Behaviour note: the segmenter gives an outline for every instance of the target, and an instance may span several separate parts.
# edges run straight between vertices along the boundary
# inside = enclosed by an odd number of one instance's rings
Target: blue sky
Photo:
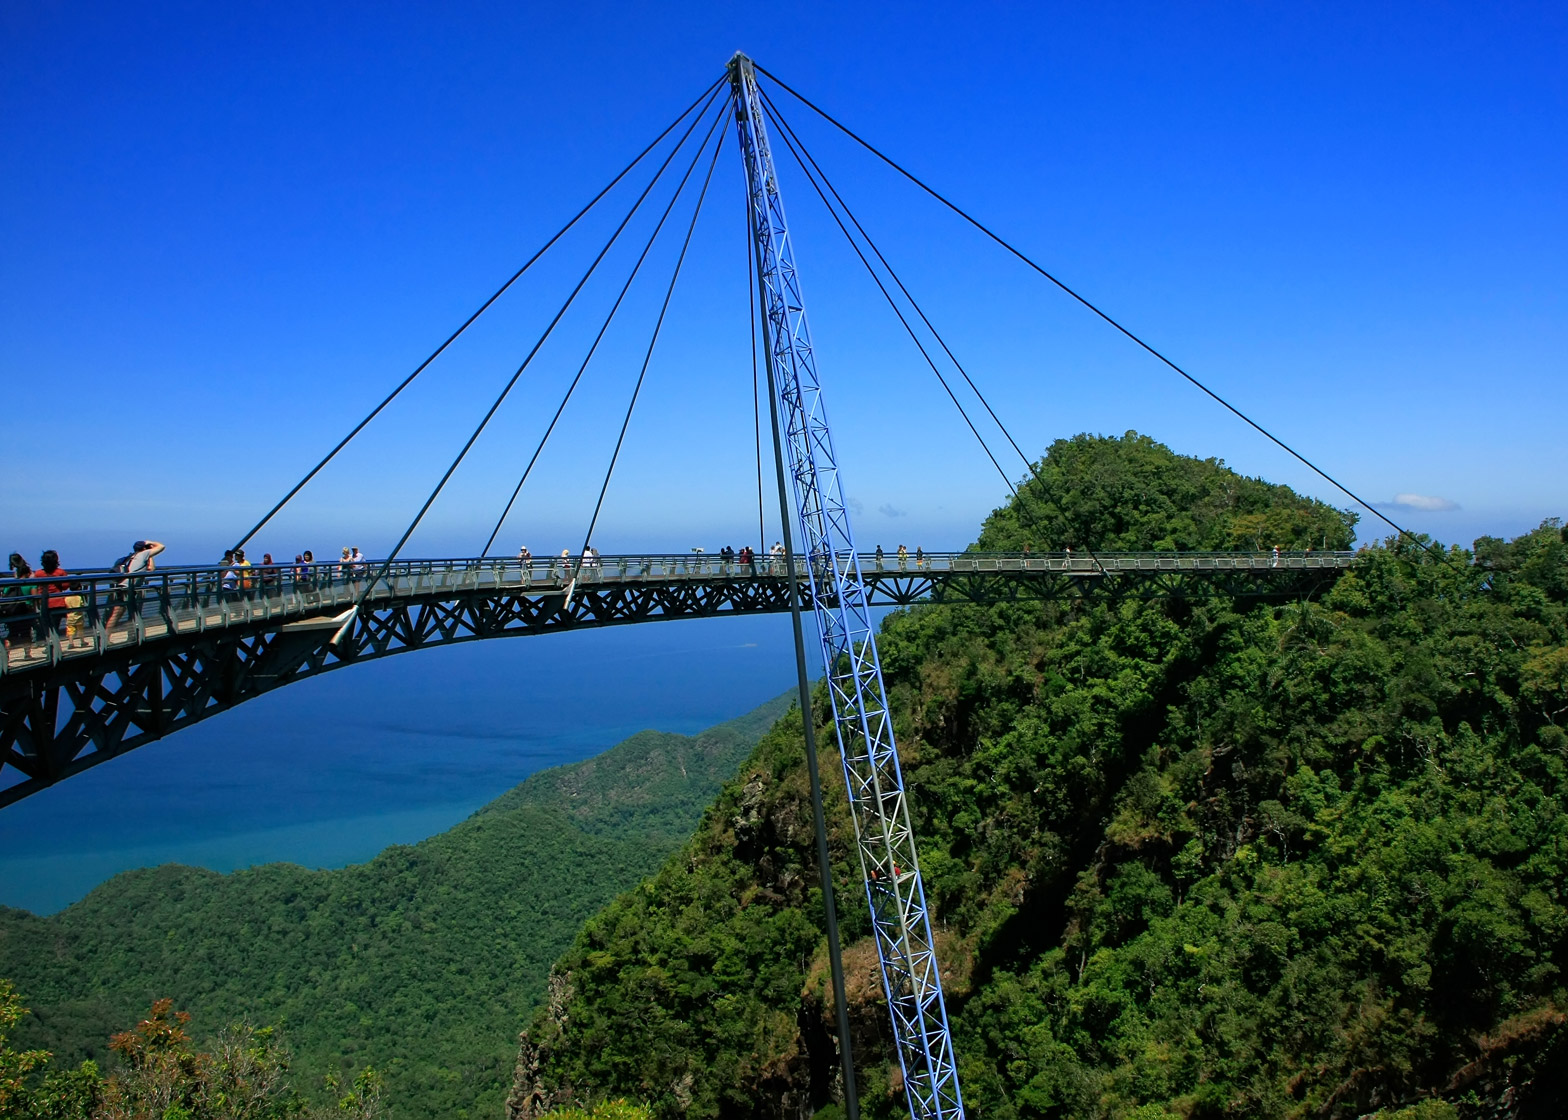
[[[938,4],[866,5],[138,5],[36,3],[1,8],[0,363],[6,388],[7,480],[0,490],[0,543],[29,555],[57,546],[70,566],[108,562],[136,535],[166,540],[173,561],[203,562],[243,529],[742,49],[871,138],[1371,500],[1406,499],[1395,518],[1451,541],[1520,531],[1568,510],[1563,428],[1568,244],[1564,134],[1568,17],[1560,5]],[[1138,431],[1343,504],[1326,486],[785,98],[781,104],[1029,451],[1076,431]],[[605,552],[749,540],[755,505],[739,165],[730,137],[595,540]],[[1005,491],[792,167],[781,172],[832,416],[862,544],[962,546]],[[255,544],[279,554],[389,545],[631,196],[619,196],[552,254]],[[667,238],[501,540],[543,551],[579,542],[671,258]],[[476,552],[550,413],[622,266],[615,265],[526,378],[409,549],[412,553]]]

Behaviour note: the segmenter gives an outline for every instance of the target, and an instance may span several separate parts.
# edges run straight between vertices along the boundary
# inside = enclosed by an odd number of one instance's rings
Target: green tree
[[[583,1108],[569,1107],[556,1109],[542,1115],[540,1120],[652,1120],[652,1114],[646,1106],[629,1102],[622,1097]]]
[[[1247,1116],[1488,1115],[1487,1108],[1544,1108],[1563,1096],[1568,939],[1568,754],[1560,651],[1568,647],[1568,555],[1557,523],[1510,541],[1479,542],[1475,556],[1409,541],[1377,544],[1319,600],[1284,605],[1223,599],[919,607],[889,615],[879,637],[969,1108],[987,1119]],[[799,724],[785,720],[760,745],[684,847],[656,875],[593,918],[555,968],[559,993],[527,1029],[514,1100],[556,1102],[626,1093],[669,1120],[819,1110],[834,1098],[833,1018],[822,977],[822,934]],[[1331,508],[1134,436],[1058,441],[1018,503],[991,516],[976,547],[1215,548],[1267,533],[1284,547],[1345,547],[1353,520]],[[904,1111],[852,857],[841,784],[829,779],[830,840],[844,904],[851,1015],[865,1112],[888,1120]],[[831,743],[822,702],[812,714]]]
[[[173,993],[198,1023],[288,1023],[293,1082],[314,1102],[333,1107],[352,1090],[357,1071],[373,1065],[402,1117],[472,1118],[500,1111],[511,1073],[516,1034],[542,996],[550,966],[593,912],[648,874],[690,835],[707,804],[787,703],[773,703],[694,736],[644,732],[583,763],[537,773],[446,833],[412,847],[395,845],[367,864],[326,872],[276,864],[226,875],[175,866],[125,873],[50,919],[0,908],[0,976],[12,976],[28,993],[35,1013],[19,1026],[19,1040],[77,1061],[91,1057],[107,1069],[122,1060],[104,1041],[145,1012],[150,994]]]
[[[52,1055],[44,1050],[18,1051],[11,1047],[10,1038],[16,1026],[28,1012],[10,980],[0,979],[0,1117],[14,1117],[18,1120],[84,1120],[93,1115],[102,1089],[102,1084],[96,1065],[89,1061],[72,1070],[49,1069]]]

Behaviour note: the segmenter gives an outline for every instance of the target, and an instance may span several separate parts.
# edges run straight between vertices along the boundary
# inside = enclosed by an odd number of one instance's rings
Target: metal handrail
[[[63,573],[59,580],[35,577],[0,579],[0,605],[16,613],[0,613],[8,631],[6,655],[0,657],[0,674],[128,648],[150,639],[279,619],[285,624],[337,616],[359,603],[441,592],[519,589],[542,594],[605,583],[723,578],[782,579],[786,574],[782,557],[757,555],[749,565],[714,553],[685,552],[518,559],[495,557],[398,559],[368,588],[381,562],[366,559],[357,564],[340,561],[244,567],[183,566],[128,573],[95,571]],[[1229,553],[1208,552],[1058,553],[921,552],[857,554],[856,561],[865,578],[912,578],[1008,571],[1055,573],[1087,578],[1124,572],[1347,568],[1357,554],[1349,552]],[[805,575],[812,559],[797,557],[797,575]],[[49,599],[66,600],[65,605],[49,606]]]
[[[943,570],[954,562],[1020,560],[1031,562],[1120,563],[1147,560],[1175,561],[1186,567],[1198,560],[1230,560],[1248,568],[1270,566],[1276,557],[1272,552],[1197,551],[1063,552],[991,552],[967,551],[922,551],[921,566]],[[634,565],[658,565],[668,571],[716,572],[721,561],[719,552],[689,553],[645,553],[605,555],[589,561],[581,557],[534,556],[526,564],[533,572],[564,565],[575,571]],[[106,569],[84,569],[63,573],[62,578],[100,585],[143,582],[171,576],[192,575],[221,576],[232,567],[221,565],[166,565],[150,571],[122,573]],[[394,561],[389,573],[403,573],[420,568],[429,571],[438,565],[447,570],[520,570],[525,564],[516,557],[411,558]],[[322,578],[325,574],[350,572],[349,562],[317,562],[310,564],[278,563],[271,565],[253,565],[237,570],[255,575],[262,572],[301,573],[307,578]],[[1318,560],[1339,568],[1359,555],[1353,551],[1280,551],[1277,560]],[[45,577],[0,577],[0,587],[51,582]],[[863,550],[857,554],[863,568],[873,568],[877,553]],[[361,574],[380,566],[381,561],[367,558],[353,567]],[[883,570],[896,565],[900,558],[892,551],[883,551]],[[768,565],[774,558],[760,553],[753,558],[756,565]],[[915,565],[917,554],[911,551],[904,559]],[[728,568],[739,567],[739,560],[729,560]]]

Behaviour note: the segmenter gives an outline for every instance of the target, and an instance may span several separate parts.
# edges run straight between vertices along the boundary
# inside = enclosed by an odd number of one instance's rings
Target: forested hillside
[[[1081,606],[918,607],[889,617],[880,639],[940,944],[969,1112],[985,1120],[1044,1117],[1555,1116],[1566,1096],[1564,869],[1568,869],[1568,543],[1558,522],[1515,540],[1433,553],[1411,542],[1366,548],[1360,565],[1314,602],[1157,601]],[[767,735],[686,844],[651,878],[595,916],[554,969],[550,999],[523,1036],[510,1110],[523,1118],[559,1102],[625,1095],[650,1102],[659,1117],[795,1117],[833,1108],[835,1062],[798,711]],[[1080,437],[1054,444],[1020,501],[988,519],[979,546],[1128,548],[1345,547],[1352,517],[1129,433],[1125,439]],[[864,1110],[890,1118],[903,1111],[859,885],[839,878]],[[852,865],[837,757],[825,757],[836,868]]]
[[[167,998],[194,1015],[189,1030],[200,1040],[241,1019],[259,1027],[282,1022],[295,1054],[295,1079],[301,1085],[319,1085],[329,1071],[346,1083],[367,1064],[384,1075],[389,1110],[398,1119],[499,1115],[506,1090],[516,1032],[541,997],[548,968],[591,914],[650,872],[689,835],[714,793],[788,704],[783,699],[693,737],[644,731],[593,760],[536,774],[450,831],[413,847],[391,847],[370,863],[329,872],[275,864],[225,876],[179,865],[119,875],[53,918],[0,908],[0,976],[11,979],[34,1014],[21,1022],[16,1043],[53,1050],[57,1068],[89,1057],[112,1067],[108,1038],[141,1020],[154,1000]]]

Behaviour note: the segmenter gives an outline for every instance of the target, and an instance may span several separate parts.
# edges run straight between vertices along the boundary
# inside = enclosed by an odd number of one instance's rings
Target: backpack
[[[117,574],[127,573],[129,570],[129,564],[134,554],[129,554],[116,560],[112,566],[112,571]]]

